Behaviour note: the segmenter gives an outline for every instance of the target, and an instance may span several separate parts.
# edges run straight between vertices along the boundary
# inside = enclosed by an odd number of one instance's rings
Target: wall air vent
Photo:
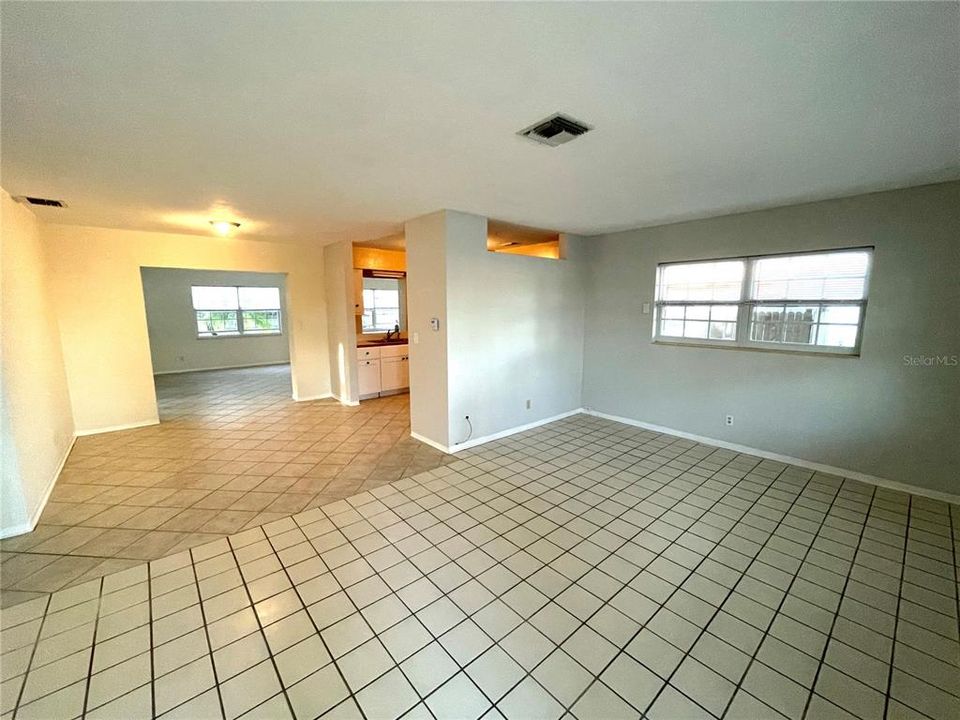
[[[35,206],[41,206],[59,208],[65,208],[68,206],[64,202],[57,200],[28,196],[21,196],[14,198],[18,201]]]
[[[561,113],[554,114],[518,132],[518,135],[528,138],[538,143],[553,147],[566,143],[590,131],[592,127]]]

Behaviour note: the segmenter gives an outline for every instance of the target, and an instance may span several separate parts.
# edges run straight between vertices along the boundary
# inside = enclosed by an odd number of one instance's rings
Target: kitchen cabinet
[[[364,310],[363,305],[363,273],[362,269],[354,269],[354,291],[355,315],[359,316],[363,314]]]
[[[360,360],[358,363],[358,393],[361,398],[376,397],[381,392],[381,362],[378,358],[371,360]]]
[[[381,394],[400,391],[409,387],[409,364],[408,355],[405,354],[401,356],[387,357],[380,359]]]
[[[402,392],[409,388],[409,356],[407,344],[357,347],[359,397],[363,399]]]

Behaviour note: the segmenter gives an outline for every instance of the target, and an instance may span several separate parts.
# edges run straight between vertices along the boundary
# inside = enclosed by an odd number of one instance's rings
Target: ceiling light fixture
[[[216,221],[211,219],[210,224],[218,235],[225,237],[229,236],[234,230],[240,227],[240,223],[231,221],[220,220]]]

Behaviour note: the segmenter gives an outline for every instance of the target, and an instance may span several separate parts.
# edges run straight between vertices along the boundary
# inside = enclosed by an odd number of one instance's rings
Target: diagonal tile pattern
[[[161,425],[79,438],[35,532],[0,542],[2,565],[0,598],[6,606],[200,544],[435,467],[450,460],[441,453],[409,437],[409,396],[402,395],[370,401],[350,409],[331,401],[293,403],[290,397],[290,368],[281,366],[156,376]]]
[[[452,463],[4,610],[2,717],[330,718],[620,718],[952,718],[960,716],[957,568],[960,508],[585,416],[577,416],[463,453]]]

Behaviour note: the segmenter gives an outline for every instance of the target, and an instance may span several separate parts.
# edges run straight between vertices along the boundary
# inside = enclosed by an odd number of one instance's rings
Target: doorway
[[[142,268],[141,272],[151,356],[160,420],[165,423],[176,419],[246,414],[279,401],[289,401],[291,394],[290,352],[286,300],[286,278],[284,274],[161,268]]]

